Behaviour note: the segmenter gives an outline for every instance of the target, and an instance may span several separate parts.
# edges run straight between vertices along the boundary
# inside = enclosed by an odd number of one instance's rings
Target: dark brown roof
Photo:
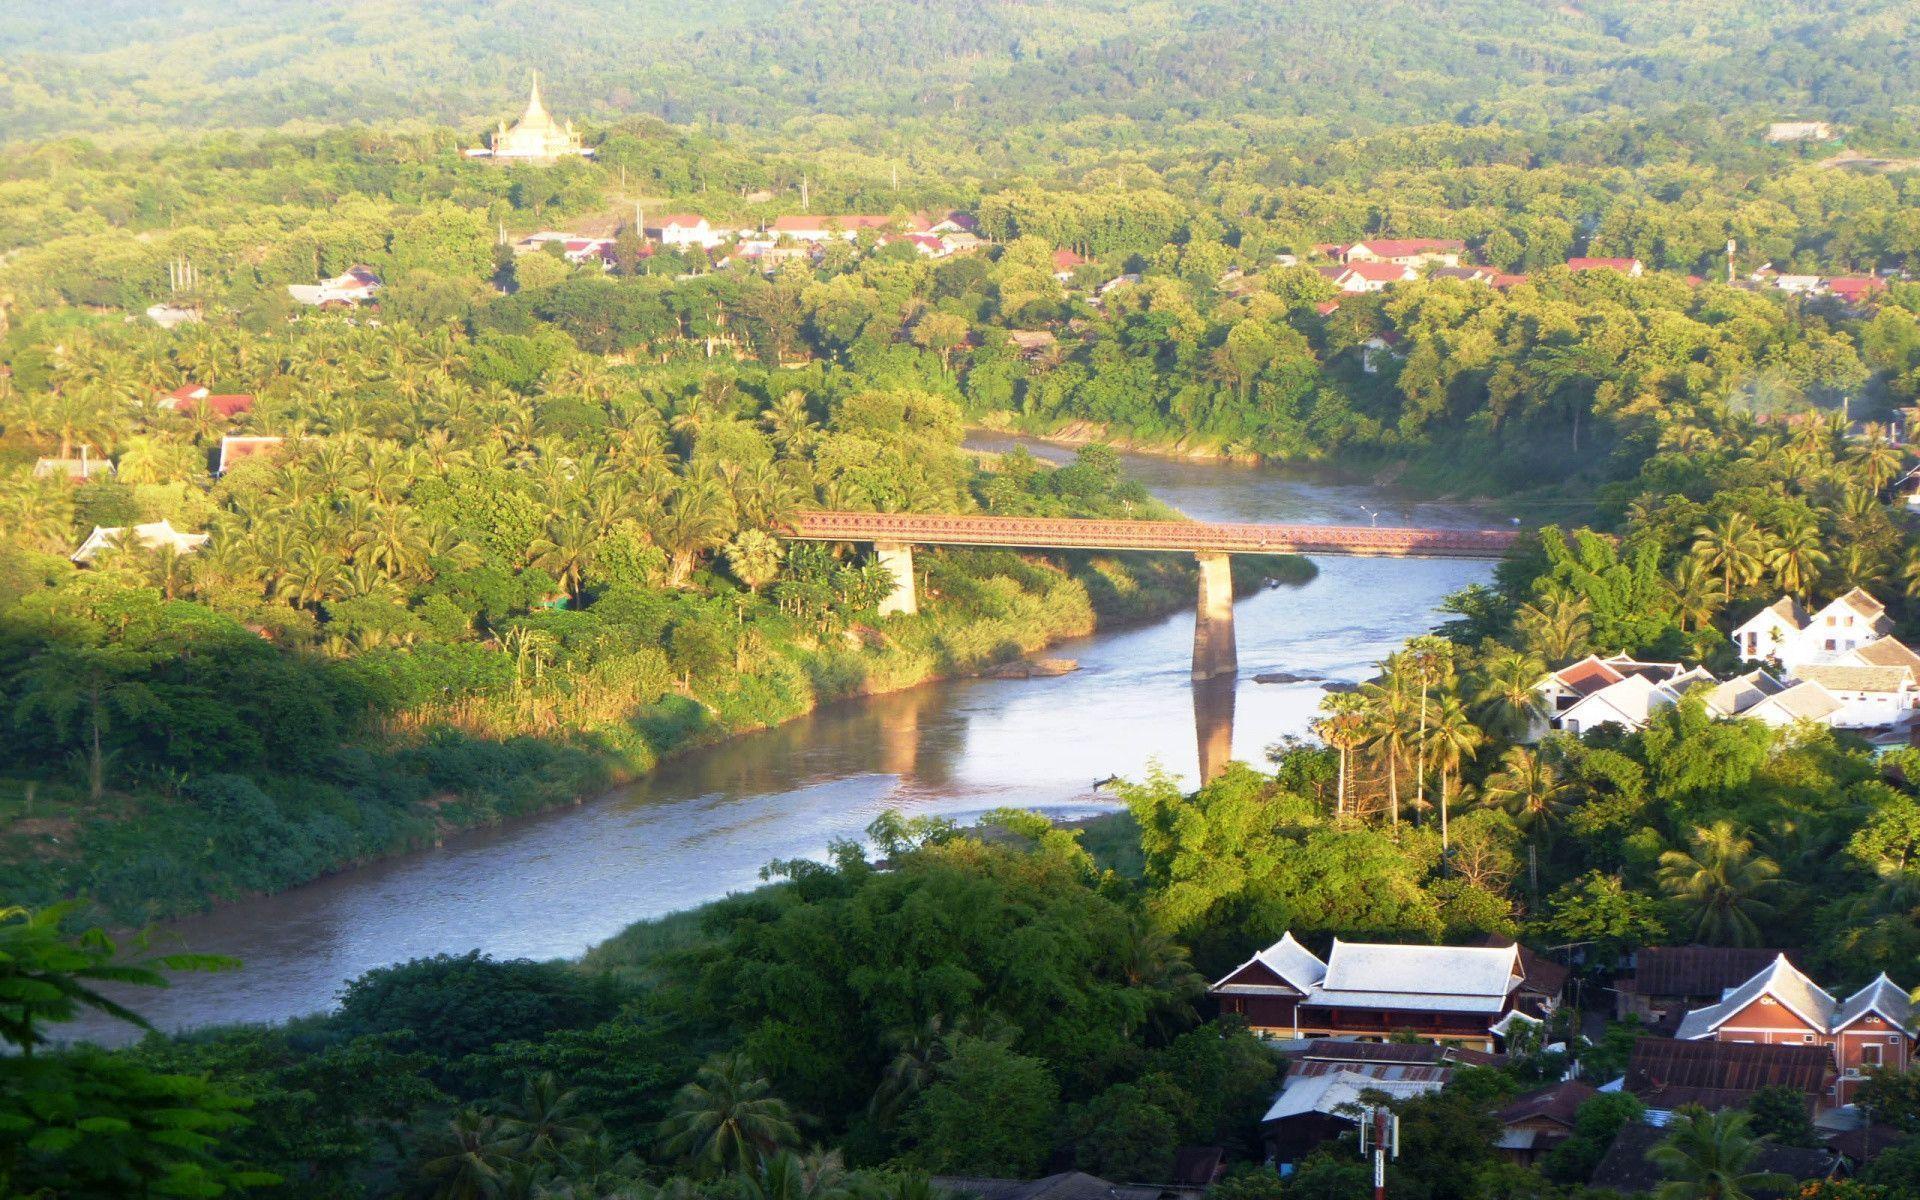
[[[1568,1081],[1547,1088],[1524,1094],[1517,1098],[1496,1114],[1496,1118],[1504,1125],[1513,1125],[1527,1120],[1544,1119],[1553,1121],[1571,1129],[1580,1106],[1598,1093],[1596,1088],[1578,1081]]]
[[[1775,949],[1691,946],[1647,947],[1637,951],[1635,971],[1630,980],[1621,980],[1620,989],[1644,996],[1673,998],[1708,997],[1717,1000],[1725,990],[1740,985],[1768,966],[1782,951]],[[1794,953],[1788,952],[1789,961],[1794,961]]]
[[[1519,945],[1524,990],[1555,998],[1559,996],[1570,974],[1569,969],[1534,951],[1524,944]],[[1502,938],[1494,934],[1486,934],[1472,944],[1491,947],[1501,947],[1516,944],[1512,939]]]
[[[1462,1065],[1485,1066],[1499,1065],[1507,1061],[1504,1055],[1455,1046],[1430,1043],[1372,1043],[1333,1038],[1320,1038],[1311,1040],[1303,1049],[1286,1051],[1287,1057],[1303,1060],[1416,1065]]]
[[[1204,1188],[1210,1186],[1220,1174],[1224,1160],[1224,1147],[1217,1146],[1193,1146],[1181,1147],[1176,1150],[1172,1176],[1173,1182],[1184,1186]]]
[[[1594,1171],[1590,1181],[1593,1186],[1630,1194],[1652,1192],[1664,1179],[1663,1173],[1646,1155],[1668,1136],[1668,1130],[1639,1123],[1624,1125]],[[1777,1146],[1763,1143],[1750,1169],[1757,1172],[1777,1172],[1798,1181],[1825,1178],[1833,1174],[1837,1163],[1835,1157],[1826,1150]],[[1762,1190],[1753,1193],[1756,1199],[1781,1196],[1786,1193]]]
[[[1827,1139],[1828,1147],[1847,1158],[1857,1167],[1870,1162],[1884,1151],[1901,1142],[1907,1135],[1889,1125],[1873,1124],[1835,1134]]]
[[[1832,1051],[1824,1046],[1793,1044],[1768,1045],[1707,1041],[1686,1041],[1648,1037],[1634,1042],[1625,1078],[1625,1089],[1653,1108],[1672,1109],[1695,1103],[1714,1110],[1740,1106],[1758,1090],[1772,1086],[1790,1086],[1813,1098],[1824,1091],[1833,1067]]]

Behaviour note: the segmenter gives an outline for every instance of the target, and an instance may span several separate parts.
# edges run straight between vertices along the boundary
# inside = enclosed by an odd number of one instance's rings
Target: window
[[[1836,650],[1836,641],[1833,639],[1826,639],[1824,642],[1824,649],[1827,651],[1832,651]]]
[[[1863,1066],[1876,1068],[1882,1066],[1882,1046],[1875,1043],[1869,1043],[1861,1046],[1861,1062]]]
[[[1901,1036],[1897,1035],[1889,1035],[1886,1040],[1889,1045],[1897,1045],[1901,1044]]]
[[[1579,721],[1575,719],[1563,721],[1563,726],[1565,731],[1570,733],[1577,734],[1580,732]]]
[[[1813,1043],[1815,1040],[1815,1035],[1808,1033],[1802,1035],[1802,1041],[1805,1043]]]

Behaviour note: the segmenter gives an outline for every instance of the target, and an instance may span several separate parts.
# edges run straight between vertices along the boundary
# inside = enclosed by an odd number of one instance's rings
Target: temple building
[[[543,106],[536,75],[532,78],[528,104],[521,118],[510,128],[503,120],[491,136],[489,147],[468,149],[468,157],[486,157],[498,160],[529,162],[551,161],[566,156],[593,156],[594,150],[585,147],[569,121],[564,123],[556,122]]]

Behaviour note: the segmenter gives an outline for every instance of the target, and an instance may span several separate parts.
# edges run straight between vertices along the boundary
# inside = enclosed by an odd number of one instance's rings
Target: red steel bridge
[[[1511,551],[1520,534],[1512,529],[1473,530],[1292,524],[1218,524],[1195,522],[847,512],[811,510],[793,514],[783,535],[792,540],[871,542],[896,582],[894,592],[881,607],[882,614],[917,611],[912,554],[913,545],[955,545],[1029,548],[1188,552],[1195,554],[1201,564],[1193,668],[1196,680],[1229,674],[1237,670],[1229,556],[1238,553],[1499,559]]]
[[[872,513],[810,510],[793,514],[785,537],[798,540],[847,541],[904,544],[989,546],[1035,548],[1181,551],[1202,554],[1261,553],[1502,559],[1513,548],[1519,532],[1508,529],[1471,530],[1294,524],[1219,524],[1195,522]]]

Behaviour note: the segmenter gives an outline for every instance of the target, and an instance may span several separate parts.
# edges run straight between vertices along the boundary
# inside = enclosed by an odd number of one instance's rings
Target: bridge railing
[[[1519,535],[1511,529],[1474,530],[1296,524],[1218,524],[1197,522],[850,512],[811,510],[794,514],[785,536],[803,540],[834,540],[1045,548],[1126,549],[1240,553],[1323,553],[1373,555],[1499,557],[1510,551]]]

